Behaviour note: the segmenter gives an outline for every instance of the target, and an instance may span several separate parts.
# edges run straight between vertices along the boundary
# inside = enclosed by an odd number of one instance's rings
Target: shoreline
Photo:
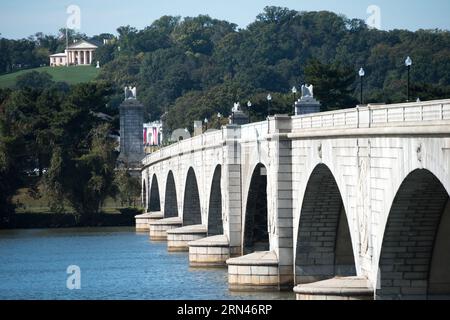
[[[89,222],[83,221],[79,221],[79,217],[70,213],[65,214],[43,213],[16,213],[10,217],[9,221],[0,223],[0,230],[29,229],[61,229],[87,227],[131,227],[135,225],[135,215],[140,213],[136,211],[119,214],[103,213],[96,215],[94,220]]]

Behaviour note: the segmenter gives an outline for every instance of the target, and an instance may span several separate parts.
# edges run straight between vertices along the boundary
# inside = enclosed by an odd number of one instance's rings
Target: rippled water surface
[[[0,231],[0,299],[125,299],[129,300],[154,299],[220,300],[227,299],[293,299],[294,295],[290,293],[229,293],[227,285],[227,269],[198,270],[188,268],[188,254],[169,254],[166,248],[167,244],[150,242],[146,233],[135,233],[134,228],[94,228],[92,229],[61,229]],[[78,265],[81,270],[81,290],[67,290],[66,281],[69,276],[66,272],[69,265]]]

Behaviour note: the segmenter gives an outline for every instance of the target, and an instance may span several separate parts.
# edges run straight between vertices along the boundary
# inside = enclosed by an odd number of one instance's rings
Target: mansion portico
[[[71,45],[66,49],[64,53],[60,53],[56,54],[50,56],[50,66],[56,67],[54,66],[79,65],[91,65],[93,60],[93,55],[98,46],[85,40],[81,40]]]

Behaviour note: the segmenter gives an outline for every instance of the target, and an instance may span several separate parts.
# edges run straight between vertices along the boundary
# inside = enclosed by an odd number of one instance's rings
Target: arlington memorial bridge
[[[390,105],[371,105],[336,111],[298,116],[276,115],[263,122],[241,125],[229,125],[177,143],[146,156],[143,161],[142,178],[142,194],[147,214],[136,217],[138,230],[149,230],[151,240],[168,242],[168,251],[189,251],[189,262],[192,267],[227,267],[230,290],[295,290],[298,299],[398,299],[450,297],[450,99]]]

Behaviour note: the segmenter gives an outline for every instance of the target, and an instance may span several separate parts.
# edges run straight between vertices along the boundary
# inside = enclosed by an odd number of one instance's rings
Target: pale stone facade
[[[78,65],[83,65],[87,66],[92,64],[93,60],[93,56],[98,46],[87,41],[82,40],[71,45],[66,49],[64,53],[60,53],[56,54],[50,56],[50,66],[56,67],[57,66]]]
[[[202,239],[207,237],[207,230],[206,226],[199,225],[195,226],[188,226],[167,231],[168,249],[169,252],[189,252],[189,243],[193,241]]]
[[[228,239],[225,235],[219,235],[197,240],[189,243],[189,262],[191,267],[226,267],[226,262],[230,257],[230,251]]]
[[[163,218],[163,214],[159,212],[155,212],[151,213],[146,213],[135,217],[136,223],[136,231],[141,232],[149,232],[150,230],[149,225],[150,225],[152,221],[157,221],[162,219]]]
[[[50,66],[56,67],[59,66],[66,66],[67,64],[67,54],[65,53],[59,53],[50,56]]]
[[[174,218],[170,218],[158,220],[154,220],[149,222],[149,234],[150,240],[155,241],[167,241],[167,231],[178,228],[182,227],[182,222],[180,218],[176,217]]]
[[[229,256],[236,258],[228,260],[231,287],[273,287],[292,290],[294,286],[339,277],[356,277],[358,284],[366,281],[372,297],[387,299],[425,298],[429,295],[450,296],[450,277],[448,271],[450,260],[450,99],[406,104],[368,106],[337,111],[291,117],[275,116],[264,122],[238,126],[233,125],[180,142],[147,156],[143,161],[142,180],[144,194],[145,206],[149,209],[151,200],[157,198],[164,216],[176,214],[180,226],[199,224],[205,226],[209,237],[213,226],[222,223],[221,234],[228,240]],[[201,261],[207,261],[207,244],[201,244]],[[299,297],[315,290],[310,287],[298,287]],[[264,251],[259,262],[252,258],[255,251]],[[345,286],[355,281],[340,281],[338,285]],[[261,188],[264,192],[256,195]]]

